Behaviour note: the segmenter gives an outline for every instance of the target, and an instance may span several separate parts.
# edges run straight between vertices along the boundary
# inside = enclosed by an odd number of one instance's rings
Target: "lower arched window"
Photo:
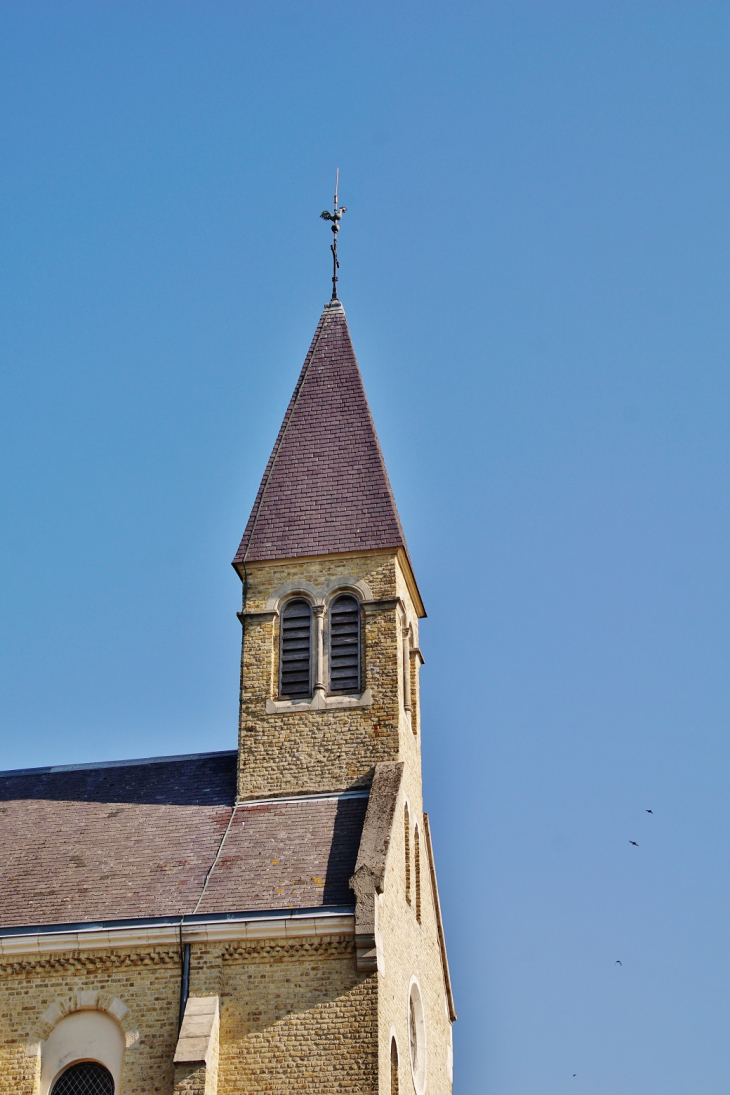
[[[72,1065],[57,1079],[52,1089],[52,1095],[114,1095],[115,1087],[112,1075],[104,1066],[96,1062],[89,1061]]]
[[[426,1042],[424,1014],[420,991],[417,984],[413,982],[410,990],[408,1006],[408,1022],[411,1065],[414,1084],[417,1095],[423,1095],[426,1078]]]
[[[399,1065],[397,1046],[394,1036],[391,1040],[391,1095],[399,1095],[399,1073],[398,1069]]]

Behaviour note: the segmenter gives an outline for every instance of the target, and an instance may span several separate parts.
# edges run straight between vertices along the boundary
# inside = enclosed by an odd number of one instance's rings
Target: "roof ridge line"
[[[49,774],[60,772],[78,771],[133,766],[171,762],[180,762],[185,760],[202,759],[236,755],[238,750],[223,750],[206,752],[121,760],[50,766],[4,770],[0,771],[0,778],[32,774]]]

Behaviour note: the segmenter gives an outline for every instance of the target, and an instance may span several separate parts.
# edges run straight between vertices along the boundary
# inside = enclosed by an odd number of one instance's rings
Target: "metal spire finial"
[[[338,207],[338,194],[339,168],[337,168],[334,201],[334,213],[325,210],[320,215],[322,219],[332,222],[331,229],[334,235],[334,239],[330,249],[333,257],[332,296],[333,301],[338,299],[337,292],[337,271],[339,268],[339,264],[337,256],[337,234],[339,230],[339,223],[343,215],[347,211],[345,206]]]

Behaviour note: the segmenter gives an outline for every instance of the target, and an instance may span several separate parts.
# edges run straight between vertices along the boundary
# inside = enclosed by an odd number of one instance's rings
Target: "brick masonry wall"
[[[420,662],[416,656],[411,662],[412,713],[409,721],[402,713],[399,760],[404,762],[403,779],[386,866],[384,892],[376,899],[376,936],[379,955],[379,1055],[380,1095],[390,1095],[390,1051],[391,1031],[395,1031],[399,1056],[399,1092],[414,1093],[410,1062],[408,1022],[408,1001],[411,978],[415,976],[420,987],[425,1016],[427,1069],[426,1095],[450,1095],[452,1084],[450,1067],[452,1048],[451,1024],[446,1005],[446,990],[442,967],[423,821],[423,798],[421,756],[422,730],[419,685]],[[416,919],[414,880],[415,854],[411,845],[412,903],[406,902],[404,806],[408,802],[411,841],[417,824],[420,835],[421,924]],[[396,572],[397,592],[409,607],[408,622],[413,628],[413,643],[418,646],[418,621],[411,607],[404,573],[399,567]]]
[[[377,980],[374,975],[363,978],[356,975],[354,944],[351,936],[330,943],[258,947],[246,945],[231,949],[224,964],[219,1082],[218,1095],[252,1095],[264,1092],[274,1095],[290,1095],[293,1091],[318,1095],[363,1095],[377,1092]]]
[[[207,1070],[205,1065],[185,1064],[175,1064],[174,1069],[174,1095],[206,1095],[206,1079]]]
[[[129,1008],[129,1016],[139,1030],[139,1037],[126,1051],[121,1095],[151,1095],[158,1092],[170,1095],[173,1085],[173,1056],[177,1035],[180,976],[180,960],[177,948],[146,948],[133,951],[44,955],[0,961],[0,1095],[35,1095],[40,1071],[39,1058],[28,1054],[33,1038],[46,1038],[51,1029],[41,1016],[55,1004],[63,1011],[72,1009],[79,994],[98,992],[102,1011],[116,998]]]
[[[363,689],[370,688],[374,703],[366,707],[331,710],[266,713],[266,701],[278,698],[279,617],[246,617],[243,636],[239,738],[239,796],[244,799],[271,795],[345,789],[369,784],[375,762],[398,759],[405,726],[403,712],[401,610],[393,607],[363,611]],[[417,629],[417,618],[396,552],[327,557],[283,563],[249,564],[244,585],[243,613],[263,612],[268,600],[287,583],[309,583],[322,590],[335,579],[351,584],[366,581],[376,600],[392,600],[400,596],[408,606],[408,616]]]
[[[172,1095],[173,1090],[188,1095],[209,1095],[216,1072],[218,1095],[288,1095],[292,1092],[373,1095],[377,1090],[377,978],[357,975],[352,936],[192,947],[190,994],[221,993],[220,1060],[211,1062],[211,1069],[172,1065],[177,1033],[181,961],[177,948],[141,948],[136,950],[44,955],[0,963],[0,1095],[36,1095],[40,1071],[40,1057],[28,1055],[35,1035],[47,1037],[51,1029],[40,1016],[58,1002],[62,1009],[96,991],[103,1011],[114,998],[127,1007],[139,1035],[126,1050],[120,1095]]]
[[[373,707],[349,711],[265,714],[265,699],[276,697],[278,674],[278,623],[270,619],[253,625],[244,642],[240,750],[240,792],[244,796],[293,791],[336,789],[369,782],[373,765],[380,760],[404,761],[403,785],[387,866],[385,892],[377,901],[378,981],[378,1091],[383,1095],[390,1093],[390,1036],[395,1030],[399,1051],[400,1092],[413,1092],[408,1037],[408,995],[412,976],[419,982],[425,1012],[428,1095],[448,1095],[451,1091],[451,1034],[424,831],[421,771],[421,719],[418,657],[410,658],[411,715],[404,708],[402,614],[398,608],[365,615],[365,686],[373,689]],[[322,587],[335,578],[366,581],[377,599],[401,598],[414,645],[418,647],[418,618],[403,567],[396,554],[334,557],[249,567],[243,610],[262,611],[275,591],[286,583],[304,581]],[[408,799],[412,834],[416,823],[420,830],[421,924],[405,898],[405,857],[402,804]]]

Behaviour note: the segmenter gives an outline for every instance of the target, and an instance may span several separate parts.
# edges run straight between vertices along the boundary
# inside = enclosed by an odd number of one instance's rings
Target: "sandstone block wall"
[[[379,1051],[380,1095],[390,1095],[390,1050],[391,1032],[395,1032],[398,1049],[399,1091],[412,1093],[414,1089],[410,1062],[408,1016],[408,1003],[411,980],[414,976],[419,984],[425,1015],[427,1072],[426,1081],[427,1095],[449,1095],[452,1089],[452,1035],[438,935],[435,907],[431,884],[420,797],[414,793],[409,803],[411,838],[417,823],[420,834],[420,925],[417,920],[415,897],[415,854],[410,855],[412,878],[410,905],[406,900],[405,833],[402,808],[408,789],[405,778],[387,861],[384,892],[376,899],[376,936],[380,976],[379,1011]]]
[[[36,1095],[40,1070],[39,1045],[53,1029],[49,1021],[75,1010],[96,994],[96,1007],[107,1011],[116,999],[127,1010],[124,1014],[129,1036],[125,1053],[122,1095],[148,1095],[153,1092],[172,1093],[173,1079],[172,1060],[177,1034],[180,975],[180,960],[177,948],[145,948],[137,951],[42,955],[0,962],[0,1095]]]
[[[402,605],[406,606],[417,639],[417,614],[396,552],[387,552],[248,565],[244,582],[242,659],[239,737],[239,797],[243,799],[285,794],[335,790],[368,785],[376,762],[399,759],[402,737],[406,729],[403,676]],[[270,598],[284,586],[294,596],[298,582],[323,590],[338,580],[351,584],[365,582],[374,600],[390,602],[382,607],[365,605],[362,617],[362,688],[371,690],[372,705],[332,710],[306,710],[266,713],[266,701],[278,699],[279,614],[265,611]],[[418,717],[417,672],[413,685],[416,726]]]
[[[106,951],[34,956],[0,963],[0,1095],[36,1095],[40,1072],[39,1049],[52,1028],[43,1018],[93,999],[103,1011],[115,1000],[124,1008],[128,1035],[120,1095],[209,1094],[214,1073],[219,1095],[290,1095],[292,1090],[319,1095],[375,1095],[378,1081],[377,1024],[377,979],[357,975],[353,936],[192,947],[190,992],[201,995],[220,993],[220,1058],[207,1070],[194,1064],[173,1066],[178,1030],[180,956],[177,948],[142,948],[126,952]]]

